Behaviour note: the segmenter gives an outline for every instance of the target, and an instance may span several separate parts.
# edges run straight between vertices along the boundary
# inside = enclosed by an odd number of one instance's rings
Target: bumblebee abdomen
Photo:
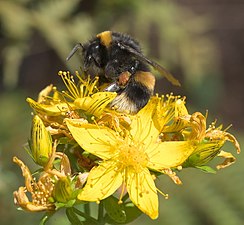
[[[125,88],[124,88],[112,102],[110,106],[115,108],[118,111],[123,112],[127,112],[132,114],[136,113],[146,105],[154,91],[155,79],[153,75],[149,72],[138,71],[129,81]]]

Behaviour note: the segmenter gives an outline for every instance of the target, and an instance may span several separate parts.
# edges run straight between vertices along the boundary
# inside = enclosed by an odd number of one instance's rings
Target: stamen
[[[91,94],[92,93],[95,88],[96,90],[96,86],[99,79],[99,77],[96,77],[92,80],[91,81],[89,87],[90,85],[90,93],[88,94]]]
[[[126,188],[125,183],[124,183],[120,186],[122,186],[122,188],[119,199],[118,204],[122,204],[123,202],[122,198],[123,198],[125,191],[125,186]]]
[[[74,101],[76,99],[74,97],[67,92],[66,91],[62,91],[61,93],[64,97],[65,96]]]
[[[230,125],[226,127],[223,131],[225,132],[230,129],[233,125],[231,123]]]
[[[164,196],[165,199],[168,199],[169,197],[169,195],[164,193],[160,190],[157,188],[156,187],[157,192],[158,192],[163,196]]]
[[[207,121],[208,115],[208,110],[206,110],[205,117]]]
[[[69,72],[65,72],[59,71],[59,73],[58,73],[61,77],[66,87],[70,93],[72,97],[72,99],[75,99],[79,97],[80,95],[79,91],[76,84],[75,84],[73,76],[71,76]]]

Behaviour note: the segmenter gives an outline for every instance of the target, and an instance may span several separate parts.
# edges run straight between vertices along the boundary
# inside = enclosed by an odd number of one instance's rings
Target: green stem
[[[54,213],[52,212],[49,212],[45,213],[41,220],[39,225],[45,225],[46,223]]]
[[[88,203],[84,205],[84,212],[85,214],[90,216],[90,203]]]
[[[127,192],[126,195],[123,196],[122,201],[124,202],[129,198],[129,194]]]
[[[74,212],[78,215],[84,218],[89,221],[91,221],[99,225],[100,223],[94,218],[90,216],[90,215],[83,212],[82,212],[74,207],[73,208]]]
[[[102,200],[99,205],[98,212],[98,221],[99,225],[104,225],[105,224],[104,217],[104,206]]]

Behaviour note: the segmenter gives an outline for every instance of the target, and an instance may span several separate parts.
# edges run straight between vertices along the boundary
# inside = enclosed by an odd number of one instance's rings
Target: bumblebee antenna
[[[66,57],[66,61],[69,61],[70,59],[78,50],[83,49],[84,49],[83,45],[81,43],[77,43],[69,54],[67,58]]]

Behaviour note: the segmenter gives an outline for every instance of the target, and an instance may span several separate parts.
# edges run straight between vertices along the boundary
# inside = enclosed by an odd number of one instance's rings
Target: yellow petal
[[[152,100],[141,110],[140,110],[138,114],[132,117],[131,128],[130,132],[134,140],[138,142],[142,142],[147,146],[153,141],[151,140],[155,141],[157,140],[159,133],[159,132],[154,125],[152,117],[155,110],[155,101],[152,101]]]
[[[74,102],[75,105],[79,108],[95,116],[99,117],[102,113],[108,104],[115,98],[117,94],[112,92],[99,92],[92,95],[92,96],[81,98],[76,99]]]
[[[169,168],[176,167],[182,164],[191,154],[194,150],[195,148],[192,142],[186,141],[170,141],[168,142],[163,142],[155,144],[152,144],[146,151],[150,160],[148,164],[148,167],[154,170],[160,170],[165,168]]]
[[[176,99],[175,106],[175,117],[184,116],[189,115],[189,114],[185,105],[185,101],[182,99],[178,99],[177,101]]]
[[[224,151],[221,151],[218,155],[219,157],[223,157],[225,159],[224,162],[220,163],[222,164],[217,165],[217,169],[222,169],[227,167],[233,164],[234,162],[235,164],[236,159],[232,154]]]
[[[32,184],[33,182],[33,178],[31,173],[28,167],[19,159],[15,156],[13,158],[13,162],[15,163],[21,168],[23,177],[25,178],[25,184],[27,191],[32,192],[33,192],[33,188]]]
[[[66,123],[73,137],[80,146],[85,150],[103,159],[109,159],[113,157],[114,151],[117,150],[111,146],[115,146],[118,141],[118,138],[116,132],[106,127],[101,127],[103,126],[98,127],[97,125],[91,124],[78,123],[74,121],[71,119],[65,119]]]
[[[38,101],[36,102],[40,103],[45,102],[45,101],[53,89],[53,85],[51,84],[46,87],[41,91],[40,92],[38,96]]]
[[[156,110],[154,115],[153,116],[153,120],[156,128],[160,131],[162,131],[162,130],[165,126],[167,124],[173,119],[175,112],[175,106],[174,97],[170,95],[169,94],[168,100],[164,101],[162,100],[164,99],[157,97],[159,98],[153,97],[158,101],[154,104],[156,104]]]
[[[158,216],[158,199],[156,187],[153,179],[152,176],[147,168],[144,169],[144,170],[139,173],[135,173],[133,170],[129,169],[127,171],[127,188],[130,198],[135,205],[143,212],[149,216],[153,219],[156,219]]]
[[[39,103],[30,98],[27,98],[26,100],[34,110],[38,113],[43,114],[49,116],[59,116],[65,113],[66,112],[70,111],[70,109],[75,109],[73,104],[71,103],[60,103],[53,105],[48,105]]]
[[[14,197],[14,203],[18,206],[19,206],[23,209],[32,212],[36,212],[54,209],[54,206],[50,204],[51,205],[38,205],[31,202],[29,200],[26,193],[25,187],[19,187],[18,191],[16,191],[13,193]]]
[[[79,194],[78,197],[79,200],[88,201],[99,201],[106,198],[111,195],[121,186],[122,182],[122,177],[121,173],[116,170],[116,164],[112,161],[104,161],[102,164],[97,167],[95,167],[90,171],[87,182],[85,186]]]

